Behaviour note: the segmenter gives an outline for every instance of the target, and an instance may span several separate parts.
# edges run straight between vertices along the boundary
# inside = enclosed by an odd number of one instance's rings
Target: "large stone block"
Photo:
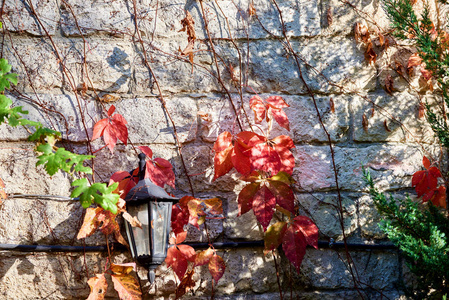
[[[237,3],[232,1],[222,1],[218,2],[210,1],[203,3],[204,8],[209,27],[209,31],[212,38],[258,39],[270,37],[266,30],[276,36],[283,36],[280,21],[279,13],[275,5],[272,3],[256,0],[258,1],[242,1]],[[314,36],[320,33],[320,17],[318,11],[319,1],[299,1],[281,0],[278,4],[284,20],[286,33],[288,37]],[[199,3],[195,3],[188,9],[192,15],[195,21],[195,28],[199,38],[207,38],[207,33],[203,28],[204,22]],[[250,3],[255,8],[258,19],[256,17],[249,14]],[[262,24],[259,23],[258,18]]]
[[[374,145],[355,147],[333,147],[335,162],[338,172],[339,185],[341,189],[352,191],[360,191],[366,188],[361,171],[362,164],[366,167],[370,169],[372,176],[381,190],[408,187],[411,185],[411,177],[414,173],[422,168],[422,157],[423,155],[421,146],[414,144],[379,144]],[[297,166],[294,171],[294,176],[302,187],[307,191],[327,189],[334,189],[336,186],[331,154],[329,146],[298,146],[294,154],[296,158]],[[428,150],[437,158],[439,152],[437,148],[432,147]]]
[[[55,35],[60,16],[59,15],[58,5],[56,0],[31,0],[29,3],[25,1],[11,0],[6,0],[2,9],[3,13],[2,17],[3,25],[8,31],[20,33],[24,32],[36,36],[46,36],[45,29],[51,35]],[[32,12],[30,3],[38,16],[39,22]],[[39,20],[44,25],[45,30],[40,26]]]
[[[291,41],[293,48],[300,57],[299,62],[304,79],[311,90],[315,92],[325,93],[332,92],[341,93],[340,89],[328,83],[329,82],[344,86],[350,83],[355,90],[374,90],[376,82],[376,72],[375,68],[366,64],[363,53],[358,49],[354,40],[340,37],[320,38]],[[252,87],[258,92],[267,92],[272,93],[276,91],[292,94],[304,94],[309,93],[299,75],[298,67],[294,58],[284,49],[281,43],[277,44],[267,40],[263,40],[249,44],[249,70],[248,85]]]
[[[354,284],[349,270],[342,259],[347,260],[344,252],[338,253],[332,250],[320,250],[308,249],[301,266],[301,273],[298,279],[300,285],[306,288],[325,289],[352,288]],[[399,267],[398,258],[396,253],[368,252],[350,252],[353,262],[352,269],[356,268],[361,282],[369,283],[372,288],[381,290],[388,289],[392,290],[395,284],[399,279]]]

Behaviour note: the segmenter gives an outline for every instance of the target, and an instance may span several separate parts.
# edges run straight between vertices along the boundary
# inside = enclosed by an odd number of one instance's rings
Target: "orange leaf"
[[[105,296],[107,289],[107,282],[105,277],[104,274],[96,274],[96,276],[91,278],[88,280],[88,284],[90,287],[91,291],[87,300],[103,300]]]
[[[208,248],[208,249],[201,252],[196,256],[195,262],[195,266],[201,266],[209,263],[210,258],[214,255],[215,251],[211,248]]]
[[[94,233],[98,227],[98,225],[97,214],[103,209],[99,207],[95,208],[87,208],[85,214],[84,220],[82,225],[78,233],[77,238],[78,239],[86,238]]]
[[[3,200],[6,200],[7,199],[7,195],[5,191],[5,185],[2,179],[0,177],[0,204],[2,204]]]
[[[111,276],[114,287],[114,289],[118,292],[120,299],[133,300],[138,300],[142,299],[142,295],[140,289],[139,283],[132,275],[126,274],[112,274]]]
[[[210,258],[209,265],[209,270],[212,276],[216,283],[222,277],[225,271],[226,267],[223,258],[216,254]]]

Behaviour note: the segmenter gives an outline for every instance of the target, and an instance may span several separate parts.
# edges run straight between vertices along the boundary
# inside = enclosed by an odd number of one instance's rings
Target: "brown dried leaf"
[[[136,216],[131,216],[127,211],[123,212],[122,216],[125,220],[129,222],[129,224],[133,227],[138,227],[142,229],[142,225],[140,221],[138,220]]]
[[[418,118],[422,119],[423,117],[424,119],[425,107],[425,106],[423,102],[421,102],[419,103],[418,114]]]
[[[397,61],[395,61],[395,65],[394,68],[396,72],[400,75],[404,77],[405,75],[405,67],[402,65],[403,64]]]
[[[389,73],[385,79],[385,88],[386,92],[391,96],[394,90],[394,82],[392,77]]]
[[[176,298],[174,299],[178,299],[180,298],[185,294],[186,294],[188,290],[189,290],[195,286],[195,283],[193,279],[192,279],[194,272],[193,268],[192,270],[187,272],[181,281],[176,290]]]
[[[387,132],[391,132],[391,131],[388,126],[386,118],[384,121],[384,125],[385,129]]]
[[[385,43],[385,38],[379,30],[378,35],[380,46],[383,46]]]
[[[248,12],[250,16],[251,17],[256,15],[256,7],[255,9],[254,5],[252,1],[249,5]]]
[[[107,282],[105,277],[103,272],[103,274],[96,274],[96,276],[91,278],[88,280],[88,284],[90,287],[91,291],[87,300],[103,300],[105,296],[107,289]]]
[[[106,94],[98,99],[100,100],[98,101],[105,103],[113,102],[116,101],[120,99],[120,97],[116,95]]]
[[[183,27],[180,31],[186,31],[188,37],[188,41],[189,43],[191,42],[193,43],[196,39],[196,35],[194,27],[195,22],[194,21],[192,16],[189,11],[186,11],[186,16],[185,18],[181,20],[181,24]]]
[[[367,26],[364,24],[357,22],[354,29],[355,39],[357,42],[361,42],[366,43],[370,42],[370,34]]]
[[[367,48],[365,52],[365,58],[370,65],[375,63],[376,61],[377,55],[374,50],[373,47],[373,45],[371,41],[369,41]]]
[[[212,122],[212,120],[211,116],[207,113],[202,111],[198,111],[197,114],[203,121],[208,122]]]
[[[407,68],[407,72],[409,76],[411,76],[413,75],[413,71],[414,67],[419,66],[421,65],[422,61],[422,59],[420,58],[418,53],[414,53],[416,54],[411,55],[408,61]]]
[[[330,109],[332,113],[335,113],[335,106],[332,96],[329,101],[330,101]]]
[[[327,23],[329,27],[332,25],[333,21],[333,16],[332,9],[330,6],[327,11]]]
[[[365,132],[368,132],[368,120],[365,114],[363,114],[362,119],[362,125]]]

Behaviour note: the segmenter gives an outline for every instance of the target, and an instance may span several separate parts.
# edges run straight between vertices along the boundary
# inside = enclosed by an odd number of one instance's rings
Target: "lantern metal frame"
[[[169,235],[171,230],[171,219],[172,205],[180,200],[171,196],[161,187],[153,183],[149,178],[145,178],[146,165],[145,154],[139,153],[139,183],[129,191],[125,198],[128,211],[131,215],[138,214],[142,217],[141,212],[147,211],[146,231],[137,227],[132,227],[130,223],[125,221],[127,235],[133,258],[141,265],[148,269],[149,272],[148,277],[150,282],[154,281],[155,275],[154,271],[159,265],[163,263],[167,255]],[[139,235],[148,234],[141,242],[137,240],[136,233],[140,230],[145,231]],[[155,254],[155,244],[163,246]],[[159,211],[159,208],[162,212],[156,217],[154,211]],[[162,228],[157,228],[156,223],[162,224]],[[138,244],[144,248],[146,250],[138,249]],[[141,252],[147,251],[149,253],[139,253],[138,250]],[[162,229],[164,232],[157,232]],[[156,241],[156,237],[161,239]],[[139,212],[139,207],[142,208]]]

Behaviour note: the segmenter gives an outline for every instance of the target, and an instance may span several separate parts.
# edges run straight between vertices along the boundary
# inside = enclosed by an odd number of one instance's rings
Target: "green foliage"
[[[38,156],[38,161],[35,165],[44,165],[46,170],[48,174],[52,176],[60,169],[68,173],[79,172],[87,173],[88,174],[92,174],[92,168],[83,166],[84,160],[93,158],[95,156],[89,155],[81,155],[70,152],[61,147],[54,150],[52,145],[50,143],[46,143],[38,146],[37,151],[43,153]]]
[[[436,293],[443,294],[448,293],[449,289],[449,219],[436,207],[432,205],[430,201],[426,204],[420,204],[412,200],[408,195],[405,199],[397,200],[391,196],[388,198],[374,187],[374,183],[368,170],[363,169],[365,180],[369,187],[369,192],[372,197],[376,207],[383,219],[379,226],[387,235],[390,240],[400,248],[408,266],[413,273],[419,277],[418,288],[419,288],[417,296],[422,299],[428,295],[431,289],[435,289]]]
[[[74,181],[71,185],[77,187],[72,191],[71,197],[79,197],[81,203],[83,208],[87,208],[94,202],[98,204],[103,208],[110,211],[115,214],[117,213],[117,203],[120,197],[119,195],[112,192],[118,187],[118,183],[115,183],[108,187],[105,183],[95,183],[88,187],[88,182],[86,178],[82,178]]]
[[[4,92],[5,88],[10,88],[10,83],[17,85],[17,74],[13,73],[10,73],[12,67],[9,65],[7,60],[1,57],[0,62],[0,92]]]
[[[443,31],[435,28],[430,18],[429,8],[426,4],[422,13],[419,18],[414,11],[410,0],[383,0],[384,8],[391,22],[396,36],[401,39],[413,42],[417,50],[420,57],[425,65],[425,69],[429,71],[439,84],[442,91],[444,102],[449,106],[449,96],[447,93],[449,86],[449,36]],[[438,116],[428,104],[427,107],[427,119],[438,138],[445,147],[449,147],[449,131],[445,120],[448,116]]]

